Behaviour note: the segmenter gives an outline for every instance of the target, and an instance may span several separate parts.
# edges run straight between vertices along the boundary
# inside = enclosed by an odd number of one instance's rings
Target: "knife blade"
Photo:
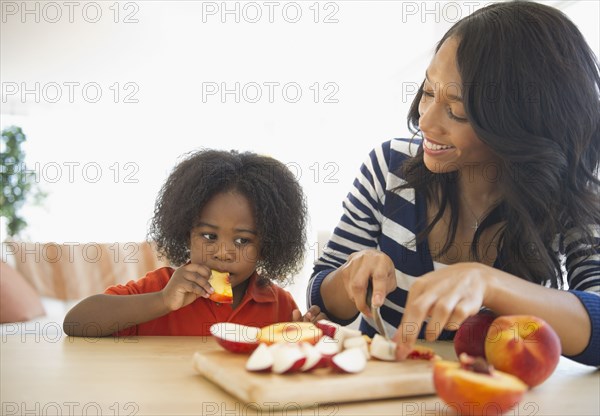
[[[383,336],[384,336],[386,340],[390,340],[389,336],[388,336],[386,328],[381,315],[380,307],[376,307],[372,305],[372,297],[373,291],[372,282],[370,279],[367,287],[366,302],[370,309],[378,332]]]

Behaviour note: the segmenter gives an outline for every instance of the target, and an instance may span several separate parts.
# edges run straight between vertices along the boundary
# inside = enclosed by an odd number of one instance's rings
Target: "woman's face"
[[[466,115],[462,101],[462,82],[456,61],[456,53],[459,42],[454,38],[449,38],[442,45],[433,58],[426,72],[426,77],[423,88],[423,94],[419,107],[420,118],[419,127],[423,135],[424,164],[433,173],[445,173],[453,171],[467,169],[471,171],[478,168],[483,169],[489,164],[496,160],[492,152],[476,135]]]

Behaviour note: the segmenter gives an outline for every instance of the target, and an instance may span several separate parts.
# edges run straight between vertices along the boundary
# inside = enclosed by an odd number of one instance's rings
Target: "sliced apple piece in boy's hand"
[[[229,273],[216,271],[217,270],[211,270],[211,275],[208,281],[211,286],[213,287],[214,291],[208,298],[219,303],[233,303],[232,286],[229,279]]]

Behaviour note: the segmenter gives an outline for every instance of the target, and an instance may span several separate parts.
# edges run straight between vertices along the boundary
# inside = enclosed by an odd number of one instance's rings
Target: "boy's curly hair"
[[[174,169],[159,192],[148,235],[156,244],[160,254],[166,256],[173,265],[180,266],[189,260],[190,233],[200,213],[208,201],[216,194],[234,190],[245,196],[253,207],[258,236],[261,242],[260,259],[257,263],[257,270],[262,278],[284,282],[300,269],[305,252],[306,236],[305,232],[307,212],[303,191],[295,177],[284,164],[270,157],[255,154],[251,152],[223,151],[207,149],[188,154]]]

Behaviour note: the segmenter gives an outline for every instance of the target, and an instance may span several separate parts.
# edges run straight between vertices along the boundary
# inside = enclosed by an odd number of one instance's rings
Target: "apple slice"
[[[246,370],[253,372],[266,372],[270,371],[274,363],[274,359],[269,347],[265,344],[260,344],[252,353],[248,359],[246,363]]]
[[[259,328],[228,322],[214,323],[210,328],[210,332],[215,338],[218,344],[228,351],[235,353],[248,353],[254,351],[259,345],[259,338],[260,330]]]
[[[370,358],[369,347],[367,341],[364,337],[360,336],[361,337],[354,337],[346,339],[343,344],[343,349],[350,349],[355,348],[360,349],[368,360]]]
[[[334,337],[336,333],[341,327],[340,325],[331,321],[324,319],[318,320],[315,324],[318,328],[322,330],[323,334],[329,337],[334,338]]]
[[[292,373],[300,370],[306,361],[306,357],[298,344],[292,343],[282,343],[278,344],[274,344],[278,346],[271,349],[273,357],[273,362],[272,371],[277,374]]]
[[[372,340],[370,347],[370,355],[380,360],[387,361],[396,361],[396,354],[397,344],[390,340],[388,340],[384,337],[376,333]]]
[[[321,360],[318,366],[321,367],[329,367],[332,357],[341,352],[343,347],[341,343],[334,339],[328,336],[324,336],[316,343],[315,348],[321,355]]]
[[[332,367],[336,371],[347,373],[357,373],[363,371],[365,368],[367,363],[367,359],[361,349],[357,348],[351,348],[345,350],[334,356],[331,361]]]
[[[313,324],[308,322],[280,322],[261,328],[260,332],[259,341],[268,344],[273,344],[281,342],[292,343],[307,342],[311,344],[316,344],[323,334],[322,330]]]
[[[208,281],[211,285],[215,291],[208,298],[219,303],[233,303],[232,286],[229,279],[229,273],[216,271],[217,270],[211,270],[211,276]]]
[[[362,337],[362,333],[359,330],[346,327],[340,327],[336,332],[333,337],[333,338],[337,340],[343,345],[343,344],[345,340],[353,338]]]
[[[343,347],[341,343],[334,339],[328,336],[324,336],[316,343],[315,348],[324,356],[328,356],[330,357],[342,351]]]
[[[300,346],[303,353],[306,359],[303,365],[300,369],[300,371],[305,372],[311,371],[315,369],[320,367],[322,363],[322,355],[316,348],[316,347],[311,344],[307,343],[301,343]]]

